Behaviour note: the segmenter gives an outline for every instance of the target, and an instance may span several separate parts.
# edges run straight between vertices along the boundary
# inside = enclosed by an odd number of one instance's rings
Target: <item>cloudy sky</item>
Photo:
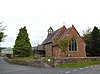
[[[63,26],[63,22],[65,22],[65,26],[68,27],[70,27],[73,23],[74,25],[80,34],[82,34],[82,31],[87,29],[89,28],[87,27],[92,28],[95,26],[100,27],[100,1],[98,0],[0,0],[0,22],[3,21],[2,25],[7,27],[5,31],[5,34],[8,35],[3,43],[1,43],[1,46],[12,47],[14,46],[15,40],[19,31],[20,28],[24,26],[28,27],[27,28],[30,40],[30,41],[33,47],[34,46],[40,44],[46,38],[47,34],[47,29],[51,26],[52,26],[54,30],[55,30]]]

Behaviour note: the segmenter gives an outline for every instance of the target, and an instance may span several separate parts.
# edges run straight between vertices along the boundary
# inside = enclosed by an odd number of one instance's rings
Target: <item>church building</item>
[[[43,48],[44,51],[45,49],[45,56],[47,57],[60,58],[65,56],[63,56],[64,54],[60,51],[63,49],[58,48],[56,45],[57,41],[61,40],[59,39],[67,38],[69,41],[69,47],[68,51],[66,51],[67,56],[65,57],[86,57],[85,47],[85,43],[81,36],[80,36],[78,32],[74,26],[74,25],[70,26],[72,27],[66,28],[64,24],[63,27],[60,28],[55,31],[54,31],[52,27],[51,26],[48,30],[48,34],[47,37],[43,42],[41,45]]]

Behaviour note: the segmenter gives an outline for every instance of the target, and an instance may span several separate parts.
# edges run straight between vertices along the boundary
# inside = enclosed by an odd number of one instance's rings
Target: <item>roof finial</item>
[[[63,22],[63,25],[65,25],[65,22]]]
[[[63,22],[63,27],[65,27],[65,22]]]

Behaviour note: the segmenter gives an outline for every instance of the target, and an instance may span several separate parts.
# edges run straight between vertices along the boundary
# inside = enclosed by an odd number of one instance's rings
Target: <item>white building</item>
[[[7,49],[2,49],[1,52],[2,57],[3,56],[7,54],[13,54],[13,50],[10,48],[5,48]]]

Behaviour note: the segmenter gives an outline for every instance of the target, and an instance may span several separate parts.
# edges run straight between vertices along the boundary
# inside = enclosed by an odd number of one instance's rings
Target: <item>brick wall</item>
[[[69,32],[68,31],[67,37],[70,41],[71,38],[75,38],[77,42],[77,51],[71,51],[73,52],[69,51],[68,53],[70,54],[70,57],[85,57],[86,55],[85,48],[85,44],[83,40],[80,36],[77,31],[73,26]]]
[[[66,52],[66,55],[68,55],[68,57],[86,57],[86,52],[85,52],[85,44],[83,40],[73,25],[73,26],[67,30],[65,26],[63,26],[62,28],[58,29],[59,30],[55,36],[53,40],[52,43],[49,44],[47,44],[44,46],[45,48],[46,55],[47,57],[49,56],[52,57],[53,54],[53,57],[58,58],[59,57],[60,58],[60,57],[64,57],[63,54],[60,52],[62,50],[55,47],[51,47],[56,44],[56,43],[60,38],[63,38],[65,36],[65,38],[67,38],[69,40],[72,38],[76,39],[76,42],[77,42],[77,51],[68,51]],[[65,34],[63,35],[63,34]],[[67,32],[66,32],[67,31]],[[63,36],[63,37],[62,36]],[[67,56],[66,57],[67,57]]]
[[[66,57],[86,57],[85,46],[85,44],[83,40],[80,36],[77,31],[73,26],[66,35],[65,38],[66,38],[70,41],[71,38],[75,38],[77,42],[77,51],[66,51]],[[53,47],[53,57],[56,58],[63,58],[64,56],[62,52],[61,54],[61,49],[57,48],[58,47]],[[54,42],[54,44],[55,44],[55,43]]]

